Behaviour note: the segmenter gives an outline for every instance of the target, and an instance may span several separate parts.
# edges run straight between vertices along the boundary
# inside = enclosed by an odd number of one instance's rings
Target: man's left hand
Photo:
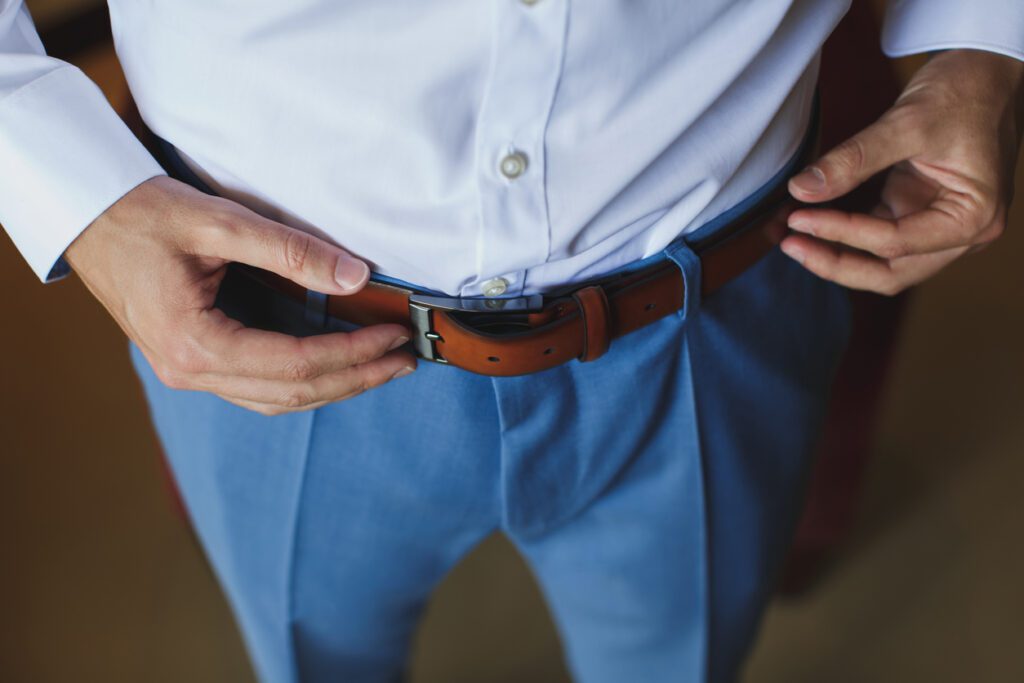
[[[896,103],[881,119],[828,153],[790,181],[789,190],[796,199],[816,205],[845,195],[876,174],[889,169],[879,205],[869,215],[822,208],[802,208],[791,213],[789,225],[796,232],[782,240],[782,250],[817,275],[849,287],[891,295],[924,280],[964,254],[976,250],[995,240],[1004,230],[1013,189],[1014,168],[1024,126],[1024,62],[992,53],[964,49],[939,53],[919,70]]]

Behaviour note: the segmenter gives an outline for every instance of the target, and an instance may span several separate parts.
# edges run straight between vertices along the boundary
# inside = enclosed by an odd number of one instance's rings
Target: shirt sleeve
[[[61,256],[66,248],[99,214],[140,183],[164,172],[119,118],[96,85],[74,66],[47,56],[22,0],[0,0],[0,222],[39,279],[50,282],[69,272]]]
[[[1024,0],[889,0],[882,38],[882,46],[885,53],[891,57],[954,48],[972,48],[998,53],[1024,61]]]

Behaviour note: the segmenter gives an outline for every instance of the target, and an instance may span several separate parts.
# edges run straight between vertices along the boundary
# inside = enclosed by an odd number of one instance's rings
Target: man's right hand
[[[331,295],[349,295],[363,288],[369,277],[368,266],[336,246],[307,233],[270,221],[231,201],[206,195],[169,177],[157,177],[138,186],[104,212],[67,248],[65,256],[81,279],[145,355],[162,381],[170,387],[211,392],[237,405],[268,415],[316,408],[352,396],[415,370],[416,358],[397,348],[408,340],[409,330],[393,324],[369,326],[350,333],[329,333],[302,338],[248,328],[213,306],[228,263],[240,262],[277,273],[308,288]]]

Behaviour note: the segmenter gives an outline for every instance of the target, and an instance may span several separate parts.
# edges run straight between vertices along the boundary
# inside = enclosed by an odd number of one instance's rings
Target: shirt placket
[[[522,294],[527,268],[545,262],[550,255],[550,229],[547,210],[544,137],[562,67],[566,36],[568,0],[497,0],[494,5],[493,46],[491,72],[477,125],[476,158],[480,208],[480,226],[477,249],[477,277],[462,288],[462,296],[491,296]]]

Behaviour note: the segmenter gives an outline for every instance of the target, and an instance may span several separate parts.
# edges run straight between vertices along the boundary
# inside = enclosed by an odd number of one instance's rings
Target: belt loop
[[[602,356],[608,350],[610,343],[610,309],[606,294],[600,284],[580,289],[572,295],[578,306],[583,324],[583,347],[579,360],[583,362],[590,362]]]
[[[325,328],[327,321],[327,295],[316,291],[307,289],[306,295],[305,316],[305,321],[307,325],[319,330]]]
[[[686,320],[695,315],[699,309],[702,296],[701,288],[702,276],[702,264],[699,256],[684,239],[679,239],[665,249],[666,256],[678,266],[682,273],[684,284],[684,298],[683,305],[677,313],[680,319]]]

